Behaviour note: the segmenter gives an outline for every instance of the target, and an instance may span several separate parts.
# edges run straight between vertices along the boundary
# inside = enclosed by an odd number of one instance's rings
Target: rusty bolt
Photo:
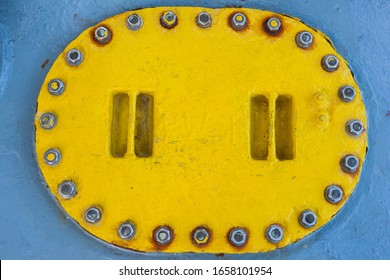
[[[88,223],[95,224],[99,222],[101,220],[102,216],[101,211],[96,207],[92,207],[88,209],[87,210],[85,213],[85,219]]]
[[[364,129],[363,123],[359,121],[354,119],[347,122],[346,126],[346,130],[349,135],[354,136],[359,136],[363,133]]]
[[[178,21],[177,15],[172,11],[167,11],[163,13],[160,18],[160,22],[162,26],[168,29],[172,29],[173,28],[177,25]]]
[[[126,25],[128,28],[129,29],[133,31],[139,30],[142,26],[143,25],[143,21],[141,17],[139,15],[135,14],[131,14],[127,19],[126,21]]]
[[[111,35],[112,37],[111,31],[107,28],[103,26],[100,26],[96,28],[94,34],[95,40],[101,44],[105,44],[109,42],[111,39]]]
[[[154,231],[154,240],[160,245],[167,245],[172,241],[173,237],[173,232],[169,227],[165,226],[161,226]]]
[[[345,102],[349,102],[353,101],[356,95],[356,93],[355,89],[351,86],[344,86],[340,88],[338,92],[339,96],[340,99]]]
[[[359,165],[359,160],[358,158],[350,154],[343,157],[340,162],[341,167],[345,173],[352,173],[356,171],[358,169]]]
[[[52,149],[48,149],[44,154],[44,160],[47,165],[52,166],[57,166],[61,160],[61,154],[59,150],[54,148],[50,148]]]
[[[280,226],[276,224],[271,224],[266,230],[266,237],[268,241],[274,244],[279,243],[283,238],[283,234],[284,236],[283,230]]]
[[[246,17],[243,13],[236,13],[232,15],[229,22],[231,27],[235,30],[239,31],[244,29],[247,27],[248,23],[248,21]]]
[[[317,217],[315,213],[313,211],[309,210],[305,210],[300,214],[299,218],[299,222],[303,228],[311,228],[315,226],[317,222]]]
[[[195,243],[199,245],[203,245],[208,243],[210,236],[210,235],[207,229],[205,228],[198,228],[193,232],[193,236],[192,237]]]
[[[334,55],[328,54],[323,57],[321,64],[323,69],[328,72],[332,72],[336,71],[339,67],[339,59]]]
[[[40,120],[40,126],[44,129],[49,130],[55,127],[57,122],[56,116],[52,113],[45,113],[41,115]]]
[[[210,27],[212,23],[212,19],[210,14],[206,12],[202,12],[197,16],[196,21],[197,25],[202,28],[206,28]]]
[[[312,45],[313,41],[313,36],[310,32],[306,31],[300,31],[296,36],[296,43],[300,48],[305,49],[309,48]]]
[[[266,28],[269,32],[274,33],[278,32],[281,29],[282,25],[281,21],[277,18],[276,17],[272,17],[268,19],[266,23]]]
[[[248,237],[246,230],[242,228],[233,228],[229,233],[229,240],[232,245],[236,247],[241,247],[245,245],[247,241]]]
[[[72,49],[68,51],[66,57],[66,61],[67,61],[69,65],[73,66],[77,66],[81,64],[83,61],[84,57],[81,51],[80,51],[76,49]]]
[[[120,225],[118,229],[118,234],[121,239],[128,240],[132,239],[135,235],[136,232],[136,228],[134,224],[129,222],[125,222]]]
[[[48,84],[48,91],[53,95],[61,95],[65,90],[65,84],[62,80],[58,79],[52,79]]]
[[[58,191],[61,197],[65,199],[69,199],[74,197],[76,194],[76,186],[74,182],[72,181],[67,180],[62,182],[61,182],[59,186],[58,187]]]
[[[334,204],[336,204],[342,200],[343,195],[343,191],[340,186],[334,185],[329,185],[325,190],[325,197],[328,202]]]

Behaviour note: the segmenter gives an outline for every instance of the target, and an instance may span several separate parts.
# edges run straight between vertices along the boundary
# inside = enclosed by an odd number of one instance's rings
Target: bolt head
[[[313,211],[309,210],[305,210],[300,214],[299,218],[299,222],[303,228],[311,228],[315,226],[317,222],[317,217],[315,213]]]
[[[351,86],[344,86],[340,88],[338,92],[339,96],[340,99],[345,102],[349,102],[353,101],[356,95],[356,93],[355,89]]]
[[[66,199],[70,199],[74,197],[76,194],[76,186],[74,182],[72,181],[67,180],[60,183],[60,184],[58,187],[58,192],[62,198]]]
[[[272,17],[268,19],[266,23],[266,28],[269,32],[273,33],[277,32],[281,29],[282,25],[281,21],[277,18],[276,17]]]
[[[276,244],[280,242],[283,238],[284,233],[282,227],[276,224],[271,224],[266,230],[266,237],[268,241],[274,244]]]
[[[359,159],[353,155],[347,155],[343,157],[340,162],[341,167],[345,173],[352,173],[358,170],[359,164]]]
[[[178,21],[177,15],[172,11],[166,11],[161,15],[160,22],[162,26],[168,29],[174,28],[177,25]]]
[[[96,41],[102,44],[104,44],[108,43],[111,39],[112,34],[110,30],[107,28],[103,26],[100,26],[95,29],[94,36]]]
[[[61,95],[65,90],[65,85],[63,81],[59,79],[52,79],[48,84],[48,91],[53,95]]]
[[[54,148],[50,148],[52,149],[48,149],[44,154],[44,161],[47,165],[52,166],[56,166],[60,163],[61,159],[61,154],[59,150]]]
[[[334,185],[329,185],[325,190],[325,196],[326,200],[330,203],[335,204],[339,203],[342,199],[343,197],[343,191],[340,186]]]
[[[324,56],[321,63],[323,69],[328,72],[332,72],[336,71],[339,67],[339,59],[334,55],[329,54],[329,55]]]
[[[212,19],[210,14],[206,12],[199,13],[196,19],[196,22],[198,26],[202,28],[206,28],[210,27],[212,23]]]
[[[238,31],[242,30],[246,28],[248,24],[248,21],[246,17],[243,13],[236,13],[232,15],[230,19],[230,25],[233,29]]]
[[[192,237],[194,242],[198,245],[203,245],[207,244],[210,238],[210,235],[207,229],[205,228],[198,228],[194,230],[193,235]]]
[[[229,233],[228,237],[231,244],[236,247],[241,247],[245,245],[247,243],[248,237],[246,230],[242,228],[233,228]]]
[[[94,224],[98,223],[101,219],[102,218],[102,214],[100,210],[99,209],[95,207],[92,207],[88,209],[87,210],[85,213],[85,220],[89,223]]]
[[[347,122],[346,126],[346,130],[349,135],[354,136],[359,136],[363,133],[364,129],[363,123],[357,120],[351,120]]]
[[[309,48],[312,44],[314,39],[312,34],[310,32],[306,31],[301,31],[303,32],[299,32],[296,36],[296,43],[300,48],[305,49]]]
[[[120,238],[126,240],[130,240],[134,237],[136,232],[136,228],[134,224],[129,222],[125,222],[120,225],[118,229],[118,234]]]
[[[158,244],[163,246],[167,245],[172,242],[173,236],[173,230],[166,226],[161,226],[154,231],[154,239]]]
[[[141,17],[139,15],[135,14],[131,14],[127,19],[126,22],[126,26],[127,26],[129,30],[135,31],[139,30],[142,26],[143,25],[143,21]]]
[[[57,121],[56,116],[52,113],[45,113],[41,115],[40,120],[40,126],[44,129],[49,130],[55,127],[57,123]]]
[[[72,49],[68,51],[66,56],[66,60],[70,66],[76,66],[80,65],[83,61],[84,58],[82,52],[76,49]]]

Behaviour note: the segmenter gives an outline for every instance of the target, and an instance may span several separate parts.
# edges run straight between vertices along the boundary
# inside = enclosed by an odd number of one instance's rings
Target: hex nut
[[[77,49],[72,49],[68,51],[66,55],[66,60],[70,66],[78,66],[83,62],[84,58],[82,52]]]
[[[112,34],[110,30],[106,27],[102,26],[100,26],[96,28],[94,33],[94,37],[97,42],[101,44],[105,44],[109,42],[111,40]]]
[[[126,240],[130,240],[134,237],[136,232],[136,228],[134,224],[129,222],[125,222],[120,225],[118,229],[118,234],[120,238]]]
[[[248,21],[246,17],[243,13],[236,13],[231,16],[229,21],[230,25],[234,30],[239,31],[240,31],[246,28],[248,24]]]
[[[74,182],[69,180],[67,180],[62,182],[61,182],[59,186],[58,187],[58,192],[61,197],[65,199],[69,199],[73,198],[76,194],[76,186]]]
[[[48,91],[53,95],[61,95],[65,90],[65,84],[62,80],[58,79],[52,79],[48,84]]]
[[[349,121],[346,123],[346,130],[349,135],[354,136],[359,136],[363,133],[364,129],[363,123],[358,120],[354,119]]]
[[[358,170],[359,164],[359,159],[355,156],[350,154],[345,156],[341,159],[340,163],[342,170],[347,173],[352,173]]]
[[[275,33],[281,30],[282,24],[280,20],[276,17],[270,17],[266,22],[266,26],[265,24],[267,31],[269,31],[271,33]]]
[[[280,225],[275,224],[271,224],[266,230],[266,239],[270,242],[274,244],[276,244],[280,242],[283,238],[284,234],[283,230]]]
[[[235,247],[242,247],[246,244],[248,239],[248,235],[245,229],[241,228],[233,228],[229,233],[228,237],[231,244]]]
[[[321,63],[323,69],[328,72],[335,72],[339,67],[339,60],[335,55],[327,54],[329,55],[325,55],[322,60]]]
[[[126,25],[128,29],[132,31],[136,31],[140,29],[143,25],[143,21],[141,17],[139,15],[135,14],[131,14],[127,19],[126,21]]]
[[[343,196],[343,191],[340,186],[334,185],[329,185],[325,190],[324,194],[326,199],[329,203],[336,204],[340,202],[342,200]]]
[[[207,28],[211,26],[212,22],[212,18],[210,14],[206,12],[201,12],[196,18],[196,22],[199,27],[203,28]]]
[[[344,86],[339,89],[338,94],[340,99],[345,102],[349,102],[353,101],[356,95],[356,93],[355,89],[351,86],[347,86],[349,85],[345,86]]]
[[[311,228],[315,226],[317,222],[317,217],[315,213],[313,211],[309,210],[305,210],[300,214],[299,218],[299,222],[302,227],[307,228]]]
[[[310,32],[306,31],[300,31],[296,36],[296,42],[297,46],[303,49],[306,49],[310,47],[313,43],[314,38],[312,34]]]
[[[48,149],[44,154],[44,162],[48,165],[53,167],[56,166],[60,163],[62,157],[60,152],[58,149],[52,148],[50,149]]]
[[[96,207],[90,207],[85,213],[85,220],[89,223],[94,224],[98,223],[101,219],[102,218],[102,214],[100,210]]]
[[[194,242],[198,245],[204,245],[208,243],[210,238],[210,234],[208,230],[206,228],[200,227],[198,228],[196,228],[193,232],[192,238]]]
[[[167,11],[163,13],[160,18],[160,22],[162,26],[168,29],[171,29],[175,27],[178,23],[178,19],[176,14],[172,11]]]
[[[163,226],[159,227],[155,230],[153,235],[154,239],[157,243],[158,244],[163,246],[167,245],[171,243],[173,239],[173,233],[172,229],[167,226]]]
[[[45,113],[43,114],[42,114],[39,120],[41,128],[48,130],[49,130],[55,127],[57,123],[57,119],[55,115],[52,113]]]

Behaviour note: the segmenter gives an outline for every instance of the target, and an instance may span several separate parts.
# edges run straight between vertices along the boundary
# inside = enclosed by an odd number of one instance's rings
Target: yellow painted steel
[[[357,137],[350,137],[345,130],[346,121],[357,118],[367,127],[366,115],[362,97],[345,60],[337,53],[324,35],[293,18],[266,11],[247,9],[211,9],[187,7],[162,7],[130,11],[110,18],[84,32],[68,46],[55,62],[44,83],[39,96],[36,118],[36,149],[38,162],[49,188],[66,212],[87,232],[111,244],[139,251],[237,253],[269,251],[296,242],[325,224],[333,217],[352,193],[358,181],[367,146],[366,132]],[[153,229],[166,224],[174,230],[174,240],[167,246],[156,246],[153,240]],[[234,227],[244,227],[249,233],[248,244],[238,249],[229,244],[227,234]],[[359,171],[351,175],[342,171],[339,161],[344,155],[352,153],[360,159]],[[331,184],[340,185],[344,192],[343,201],[335,206],[324,199],[324,189]],[[298,222],[299,212],[309,208],[317,214],[318,222],[313,229],[304,229]],[[283,227],[285,238],[278,244],[269,243],[265,236],[266,227],[275,223]],[[235,32],[229,25],[230,14],[237,11],[244,13],[249,21],[248,28]],[[199,246],[192,241],[191,233],[199,226],[210,228],[211,236],[207,245]],[[73,180],[78,191],[74,198],[64,200],[58,193],[58,185],[65,180]],[[92,39],[94,28],[102,24],[112,31],[111,42],[101,45]],[[264,20],[276,15],[282,22],[283,31],[275,37],[264,31]],[[132,240],[122,240],[117,233],[118,226],[127,220],[136,224],[136,234]],[[294,36],[304,29],[313,33],[314,43],[308,50],[297,47]],[[167,10],[173,10],[178,16],[178,25],[170,30],[160,26],[160,15]],[[322,70],[321,59],[328,54],[335,54],[340,60],[339,70],[331,73]],[[58,166],[48,166],[43,159],[44,152],[51,148],[58,148],[63,156]],[[84,60],[78,67],[68,66],[65,53],[73,47],[84,53]],[[353,102],[342,102],[338,96],[338,89],[346,84],[355,87],[357,95]],[[57,115],[57,125],[48,131],[40,127],[39,118],[45,111]],[[84,213],[91,205],[102,209],[102,220],[96,224],[86,223]],[[57,96],[48,93],[47,84],[56,77],[67,84],[64,93]],[[144,19],[142,28],[133,32],[126,27],[126,18],[135,12]],[[195,23],[196,15],[205,10],[212,16],[212,27],[202,29]],[[142,142],[138,148],[149,150],[144,156],[137,156],[134,151],[137,140]],[[136,100],[139,93],[149,98],[144,105]],[[255,156],[250,149],[264,149]]]

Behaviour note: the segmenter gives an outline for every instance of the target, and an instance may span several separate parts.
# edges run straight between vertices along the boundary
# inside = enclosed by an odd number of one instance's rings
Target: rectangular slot
[[[134,145],[135,155],[138,157],[150,157],[153,152],[153,118],[154,104],[153,96],[146,94],[139,94],[136,99],[136,113],[135,124]]]
[[[276,155],[279,160],[290,160],[294,158],[294,145],[293,141],[294,139],[293,134],[292,111],[292,100],[291,96],[284,95],[280,95],[276,100],[275,125],[275,135]]]
[[[269,131],[269,103],[268,98],[262,95],[259,95],[252,97],[251,101],[250,124],[250,141],[251,155],[253,159],[260,160],[266,160],[268,157]]]
[[[119,93],[114,95],[113,100],[112,117],[111,130],[111,134],[110,149],[112,157],[124,157],[127,152],[128,135],[129,119],[129,96],[124,93]]]

